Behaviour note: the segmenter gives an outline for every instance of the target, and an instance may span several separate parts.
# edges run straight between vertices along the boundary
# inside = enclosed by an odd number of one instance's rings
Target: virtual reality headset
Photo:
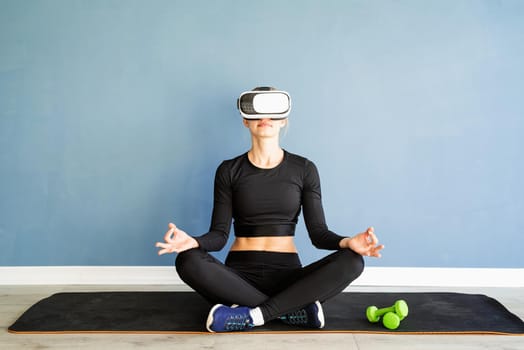
[[[265,118],[278,119],[284,119],[289,115],[291,107],[291,99],[288,93],[284,91],[274,90],[270,90],[269,88],[266,90],[254,90],[243,92],[237,100],[237,107],[243,118],[250,119],[261,119]]]

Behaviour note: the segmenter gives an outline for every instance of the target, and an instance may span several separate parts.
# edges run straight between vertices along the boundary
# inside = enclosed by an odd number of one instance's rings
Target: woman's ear
[[[245,127],[249,127],[248,122],[246,118],[243,118],[243,124]]]

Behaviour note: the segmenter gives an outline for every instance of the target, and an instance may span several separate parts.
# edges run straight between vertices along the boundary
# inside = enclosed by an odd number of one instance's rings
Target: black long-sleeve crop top
[[[218,251],[224,247],[228,238],[232,219],[234,219],[234,229],[236,237],[279,236],[293,236],[300,212],[302,207],[306,227],[313,245],[320,249],[335,250],[339,249],[339,242],[343,237],[329,230],[326,224],[321,199],[320,181],[317,169],[314,163],[303,157],[284,151],[284,160],[277,166],[270,169],[262,169],[255,166],[250,162],[246,153],[232,159],[223,161],[216,170],[214,189],[214,205],[209,233],[194,238],[198,241],[200,248],[207,251]]]

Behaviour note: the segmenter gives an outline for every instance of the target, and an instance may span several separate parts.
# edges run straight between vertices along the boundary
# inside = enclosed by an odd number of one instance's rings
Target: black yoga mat
[[[305,331],[310,332],[384,333],[399,334],[501,334],[524,335],[524,322],[494,299],[484,295],[455,293],[351,293],[341,294],[323,304],[326,321],[325,329],[318,330],[310,330],[288,326],[277,320],[272,321],[261,327],[253,328],[252,332],[280,333]],[[9,328],[9,332],[16,333],[195,333],[205,332],[205,322],[210,306],[204,299],[194,292],[91,292],[89,293],[58,293],[40,301],[31,307]],[[372,324],[367,321],[365,314],[367,306],[374,305],[381,307],[392,305],[398,299],[405,299],[409,306],[409,314],[397,330],[389,330],[383,327],[381,323]]]

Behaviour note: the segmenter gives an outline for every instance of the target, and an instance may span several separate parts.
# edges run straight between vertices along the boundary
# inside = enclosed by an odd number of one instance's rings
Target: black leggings
[[[224,264],[208,253],[198,248],[194,248],[178,254],[176,261],[176,268],[179,275],[184,282],[213,304],[218,303],[229,305],[235,304],[251,307],[260,307],[266,322],[283,315],[300,309],[307,305],[317,301],[323,302],[341,292],[362,273],[364,266],[363,257],[348,249],[339,250],[310,265],[302,267],[297,254],[293,253],[266,252],[262,251],[231,251],[228,255]]]

